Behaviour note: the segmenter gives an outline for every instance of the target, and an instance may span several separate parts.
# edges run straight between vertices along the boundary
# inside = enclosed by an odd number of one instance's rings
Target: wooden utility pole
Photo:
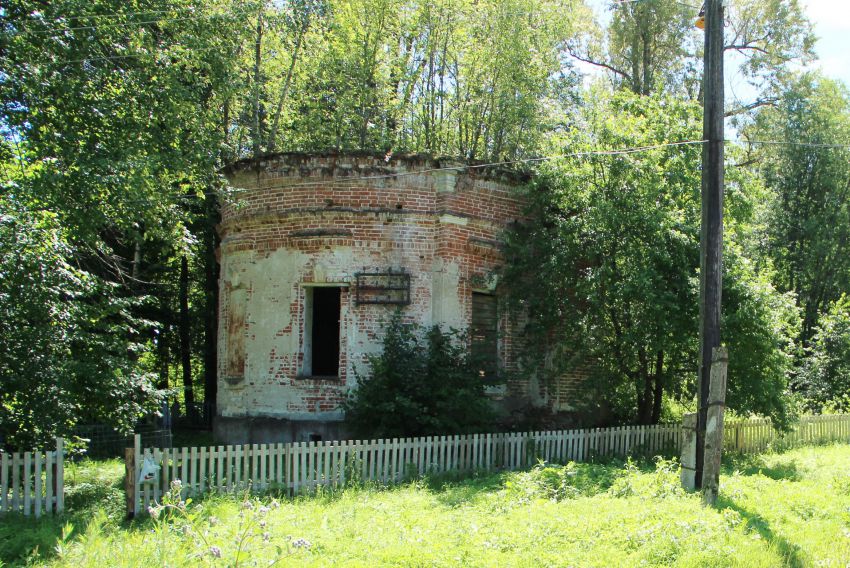
[[[720,347],[721,289],[722,279],[723,199],[724,177],[724,79],[723,64],[724,42],[724,13],[722,0],[706,0],[705,6],[704,99],[704,120],[701,193],[702,197],[700,280],[700,355],[698,389],[697,445],[695,480],[696,488],[703,488],[703,471],[710,377],[714,349]]]

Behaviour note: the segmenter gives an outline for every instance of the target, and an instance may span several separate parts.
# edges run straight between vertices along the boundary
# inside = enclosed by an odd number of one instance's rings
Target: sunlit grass
[[[62,519],[20,523],[20,518],[0,520],[0,557],[7,562],[23,562],[34,543],[40,546],[31,563],[65,566],[158,566],[233,565],[344,566],[846,566],[850,560],[850,445],[833,445],[727,461],[717,508],[702,507],[699,497],[679,490],[675,464],[597,464],[539,467],[532,471],[483,476],[459,482],[420,481],[393,488],[362,487],[292,499],[211,496],[153,520],[124,523],[98,506],[79,506],[67,519],[75,529],[62,540]],[[120,463],[77,471],[86,483],[100,476],[107,500],[120,481]]]

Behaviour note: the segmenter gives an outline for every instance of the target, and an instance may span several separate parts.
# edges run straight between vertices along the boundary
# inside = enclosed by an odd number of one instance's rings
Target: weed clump
[[[583,497],[588,497],[605,492],[612,486],[620,474],[616,468],[599,464],[582,464],[570,462],[565,465],[557,465],[540,462],[529,471],[514,474],[505,484],[505,490],[508,498],[522,502],[529,502],[535,499],[542,499],[558,501]]]
[[[639,496],[659,499],[684,495],[684,491],[680,485],[679,474],[680,468],[677,460],[656,457],[654,470],[651,475],[645,475],[638,463],[629,458],[621,468],[606,464],[582,464],[570,462],[565,465],[556,465],[540,462],[529,471],[515,474],[505,484],[505,490],[509,499],[521,502],[528,502],[538,499],[560,501],[605,494],[615,497]]]
[[[184,543],[181,549],[187,561],[202,561],[214,564],[220,561],[224,566],[235,567],[252,564],[257,557],[268,558],[268,565],[276,564],[285,558],[303,551],[310,551],[313,545],[307,539],[288,536],[284,539],[272,539],[271,511],[280,507],[280,503],[276,498],[267,503],[250,495],[250,489],[243,494],[235,522],[223,524],[215,516],[204,514],[209,508],[198,506],[191,507],[192,498],[182,499],[182,481],[175,480],[160,504],[152,505],[148,510],[154,524],[154,534],[164,550],[176,537]]]

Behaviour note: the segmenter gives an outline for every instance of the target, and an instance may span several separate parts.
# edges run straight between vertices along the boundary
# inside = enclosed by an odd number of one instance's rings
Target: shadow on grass
[[[742,517],[749,527],[757,531],[759,534],[770,546],[775,547],[782,557],[783,561],[782,566],[786,566],[792,568],[802,568],[806,565],[799,555],[799,547],[773,532],[768,521],[758,514],[750,511],[740,506],[733,500],[721,495],[718,499],[716,506],[717,510],[729,509],[735,511]]]
[[[131,522],[123,521],[124,509],[123,478],[100,478],[75,480],[66,498],[68,512],[58,517],[45,516],[38,520],[18,515],[0,516],[0,565],[23,565],[36,548],[42,561],[55,556],[55,546],[61,542],[63,529],[67,522],[74,526],[71,541],[84,534],[99,510],[105,510],[109,518],[109,527],[122,531],[149,530],[152,522],[146,515]],[[492,473],[483,471],[468,473],[433,474],[408,482],[427,489],[445,506],[456,507],[477,501],[501,490],[516,491],[518,495],[539,494],[549,496],[555,493],[573,496],[587,496],[605,493],[615,481],[626,473],[625,463],[621,460],[564,465],[539,464],[529,471]],[[778,461],[774,458],[769,465],[759,456],[730,456],[724,463],[725,474],[737,471],[744,475],[762,474],[774,479],[799,480],[801,475],[795,460]],[[379,492],[403,489],[406,485],[390,486],[377,483],[366,483],[348,487],[320,490],[315,493],[290,497],[280,487],[258,494],[262,498],[277,498],[283,501],[310,499],[335,501],[349,491]],[[744,509],[722,496],[717,507],[735,510],[768,541],[774,544],[787,557],[789,566],[801,566],[795,547],[772,533],[765,519]],[[655,472],[656,467],[652,460],[642,459],[631,463],[641,473]],[[212,493],[195,497],[195,502],[200,503],[210,499],[240,499],[242,495],[226,496]]]
[[[756,455],[730,454],[723,462],[723,473],[729,475],[735,472],[748,476],[760,474],[774,480],[801,481],[802,474],[795,459],[790,458],[782,459],[775,458],[772,464],[768,464],[762,456]]]
[[[503,488],[506,474],[486,474],[482,473],[475,477],[461,480],[453,479],[447,479],[443,476],[433,476],[425,479],[425,485],[435,496],[438,502],[449,507],[456,507],[468,503],[472,503]]]

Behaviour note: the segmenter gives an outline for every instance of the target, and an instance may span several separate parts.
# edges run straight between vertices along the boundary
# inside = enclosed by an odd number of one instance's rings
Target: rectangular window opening
[[[498,377],[498,326],[497,299],[495,295],[480,293],[472,293],[472,308],[470,332],[471,336],[471,345],[473,362],[481,378],[486,381],[495,381]]]
[[[304,366],[304,376],[339,377],[340,341],[341,287],[310,287],[305,290]]]

